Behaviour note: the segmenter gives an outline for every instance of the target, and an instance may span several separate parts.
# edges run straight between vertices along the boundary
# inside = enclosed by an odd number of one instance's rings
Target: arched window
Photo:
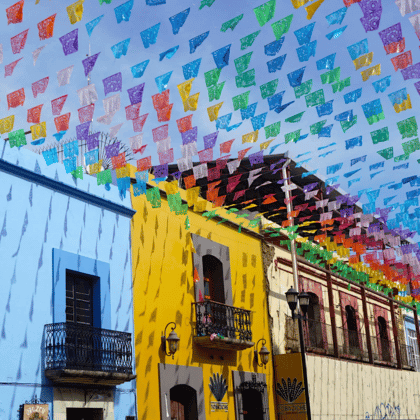
[[[204,255],[202,258],[203,265],[204,287],[204,294],[206,299],[221,303],[225,303],[224,279],[223,278],[223,265],[221,261],[217,258],[211,255]]]
[[[308,327],[309,343],[310,347],[321,349],[324,348],[321,319],[321,309],[318,296],[316,294],[309,292],[310,300],[307,314],[308,322]]]
[[[258,390],[252,389],[242,389],[243,415],[243,420],[263,420],[264,418],[263,404],[262,395]]]
[[[384,361],[390,361],[390,356],[389,341],[387,323],[384,317],[380,316],[377,318],[379,329],[379,335],[380,345],[381,359]]]
[[[350,352],[354,351],[358,351],[360,349],[359,342],[359,338],[358,334],[359,334],[357,326],[356,313],[355,309],[351,305],[347,305],[345,308],[346,320],[347,324],[348,340],[349,348]]]
[[[197,394],[195,389],[187,385],[176,385],[170,389],[171,420],[198,420],[197,399]]]

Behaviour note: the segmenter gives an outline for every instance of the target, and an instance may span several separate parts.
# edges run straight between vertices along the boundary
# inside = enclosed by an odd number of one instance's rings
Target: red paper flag
[[[243,159],[246,154],[252,147],[250,147],[239,151],[238,154],[238,159],[241,160]]]
[[[138,149],[133,149],[133,152],[134,154],[140,152],[141,156],[142,155],[147,145],[144,145],[142,146]]]
[[[153,141],[156,142],[160,141],[167,138],[168,137],[169,129],[169,125],[167,124],[160,126],[153,129],[152,128],[152,133]]]
[[[7,8],[6,11],[8,22],[8,24],[16,24],[22,22],[23,16],[23,12],[24,0],[22,0]]]
[[[231,148],[232,144],[235,139],[233,139],[228,141],[227,141],[220,144],[220,154],[225,153],[230,153]]]
[[[37,24],[39,35],[40,40],[44,40],[53,37],[54,25],[56,14],[55,14],[51,16],[42,21]]]
[[[32,84],[32,90],[34,97],[35,99],[39,93],[40,94],[44,93],[48,85],[49,81],[49,77],[48,76]]]
[[[213,202],[213,208],[220,207],[222,207],[225,201],[226,197],[226,195],[224,195],[216,198]]]
[[[57,132],[63,131],[67,131],[69,128],[69,122],[71,113],[67,113],[53,119],[57,130]]]
[[[24,88],[22,88],[9,94],[7,96],[8,109],[13,108],[15,108],[19,106],[23,106],[25,101],[25,95]]]
[[[271,194],[264,196],[265,200],[262,202],[262,206],[263,205],[271,204],[277,202],[277,199],[273,196],[276,194]]]
[[[219,167],[215,166],[217,167],[209,168],[208,169],[208,180],[211,181],[216,180],[214,179],[220,178],[220,171]]]
[[[247,190],[243,190],[235,192],[235,194],[233,200],[233,201],[237,201],[238,199],[244,195],[245,195],[245,191]]]
[[[13,54],[17,54],[21,52],[21,51],[25,46],[29,29],[26,30],[11,38],[11,45]]]
[[[139,117],[140,107],[141,109],[141,103],[136,103],[138,104],[130,105],[125,107],[126,117],[127,120],[133,120]]]
[[[348,7],[355,3],[358,3],[362,0],[343,0],[344,5],[347,7]]]
[[[239,183],[242,176],[242,174],[237,175],[233,176],[232,176],[228,178],[227,193],[232,193]]]
[[[193,276],[194,282],[198,282],[199,280],[199,276],[198,271],[196,267],[194,267],[194,274]]]
[[[405,38],[402,38],[401,40],[391,43],[385,46],[384,47],[385,50],[387,55],[390,54],[400,53],[404,51],[405,49]]]
[[[43,105],[42,103],[41,105],[39,105],[30,109],[28,109],[27,114],[27,121],[28,123],[32,123],[39,124],[40,122],[40,118]]]
[[[216,189],[208,190],[206,194],[206,199],[209,201],[213,201],[217,199],[218,195],[219,188],[214,188]]]
[[[10,76],[13,74],[14,69],[19,61],[22,60],[23,57],[5,66],[5,77]]]
[[[133,130],[136,132],[141,132],[148,116],[148,114],[145,114],[133,120]]]
[[[404,52],[404,53],[392,58],[391,61],[396,72],[399,69],[404,69],[410,65],[412,65],[412,55],[411,51],[406,51],[408,52]]]
[[[167,90],[166,90],[160,94],[156,94],[152,96],[153,106],[155,110],[157,110],[169,106],[169,94],[170,92],[168,88]]]
[[[52,110],[52,114],[55,115],[60,115],[63,107],[68,95],[64,95],[51,101]]]
[[[150,156],[137,160],[137,170],[140,171],[148,170],[152,165],[151,164],[151,156]]]
[[[110,159],[112,160],[113,169],[121,168],[125,166],[126,166],[126,157],[125,152],[121,153],[116,156],[114,156]]]
[[[191,114],[180,119],[176,120],[179,132],[182,133],[188,131],[192,129],[192,118],[193,114]]]
[[[174,161],[174,155],[173,148],[171,148],[164,152],[160,153],[158,153],[159,161],[160,165],[162,165],[170,163]]]
[[[161,122],[163,122],[170,121],[173,104],[170,104],[169,106],[162,108],[158,109],[157,112],[158,121]]]
[[[201,151],[198,151],[198,155],[199,157],[200,163],[205,163],[213,160],[213,148],[208,148],[210,149],[205,149]]]
[[[188,176],[184,177],[184,182],[186,190],[187,189],[194,187],[196,184],[196,180],[193,174]]]
[[[226,167],[227,163],[227,159],[232,155],[229,155],[219,158],[216,159],[216,166],[219,170],[223,170]]]
[[[78,114],[80,123],[84,123],[86,122],[93,121],[93,117],[95,105],[94,103],[91,104],[78,109]]]

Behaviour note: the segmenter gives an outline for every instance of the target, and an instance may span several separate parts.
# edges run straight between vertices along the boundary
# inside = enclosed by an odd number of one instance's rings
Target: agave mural
[[[209,386],[212,393],[216,399],[216,400],[220,402],[223,398],[227,391],[226,379],[223,378],[223,375],[219,375],[219,373],[215,374],[213,374],[213,377],[210,377],[210,382]]]
[[[292,383],[290,378],[287,378],[287,384],[284,378],[282,378],[282,385],[279,383],[277,383],[276,392],[282,399],[289,403],[293,402],[303,393],[304,389],[302,386],[302,382],[297,383],[297,379],[295,378]]]

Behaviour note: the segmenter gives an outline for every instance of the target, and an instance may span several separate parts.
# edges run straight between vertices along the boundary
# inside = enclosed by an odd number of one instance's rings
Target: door
[[[308,336],[309,340],[306,340],[308,347],[319,349],[323,349],[324,347],[322,330],[321,319],[321,312],[318,295],[312,293],[308,293],[310,297],[310,304],[308,308],[307,317],[306,327],[307,331],[305,331],[309,337]]]
[[[387,323],[385,319],[381,316],[379,316],[377,322],[378,320],[379,332],[380,344],[381,360],[389,362],[391,361],[390,352],[390,345],[388,335],[387,327]]]
[[[171,420],[198,420],[197,401],[197,395],[195,389],[187,385],[176,385],[170,389],[170,400],[171,416]]]
[[[103,420],[103,409],[83,408],[67,408],[66,411],[66,420]]]
[[[263,420],[264,418],[262,395],[260,392],[254,389],[246,389],[242,391],[242,406],[243,420]]]

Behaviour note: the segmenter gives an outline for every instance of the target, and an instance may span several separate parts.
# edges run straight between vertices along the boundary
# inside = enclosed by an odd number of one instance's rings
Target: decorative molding
[[[26,169],[10,163],[0,158],[0,171],[4,172],[23,179],[29,182],[37,184],[54,191],[93,205],[127,217],[132,218],[136,212],[135,210],[96,196],[63,183],[49,178]]]

